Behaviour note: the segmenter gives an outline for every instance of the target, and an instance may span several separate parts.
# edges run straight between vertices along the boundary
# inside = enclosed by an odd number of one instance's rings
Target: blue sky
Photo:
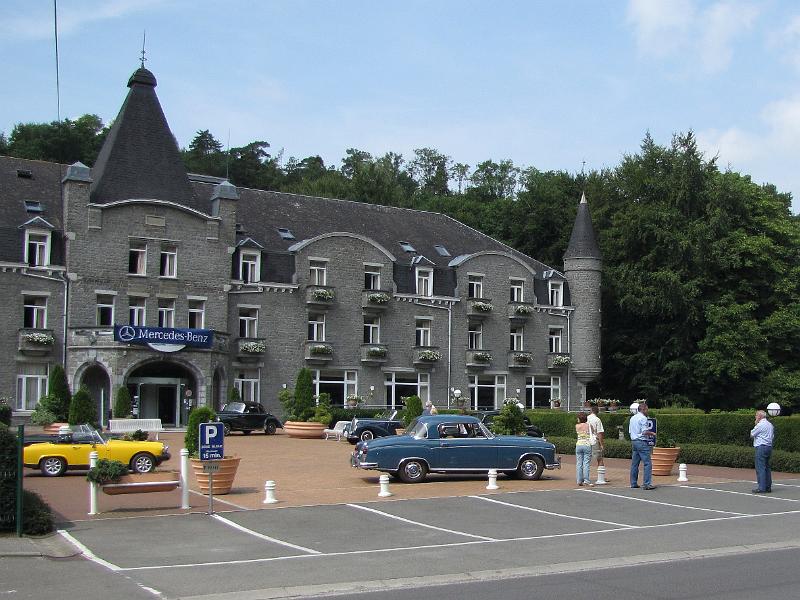
[[[624,154],[636,153],[647,130],[660,144],[668,144],[673,133],[694,130],[704,151],[726,166],[794,194],[793,213],[800,211],[800,2],[785,0],[739,1],[732,0],[520,1],[493,2],[406,0],[400,3],[354,0],[319,1],[59,0],[59,40],[62,118],[95,112],[107,123],[115,117],[125,96],[127,77],[138,67],[143,31],[147,32],[147,64],[159,81],[157,93],[179,144],[186,147],[198,129],[208,129],[221,141],[235,146],[262,139],[286,157],[318,154],[337,167],[347,148],[354,147],[379,155],[392,150],[411,158],[414,148],[431,147],[472,166],[485,159],[511,159],[516,165],[573,172],[616,166]],[[0,75],[4,83],[0,101],[0,130],[9,133],[16,122],[47,122],[57,119],[51,0],[4,0],[0,5]]]

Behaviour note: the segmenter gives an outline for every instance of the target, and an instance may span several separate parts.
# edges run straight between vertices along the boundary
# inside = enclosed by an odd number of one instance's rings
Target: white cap
[[[631,414],[635,414],[638,412],[639,408],[639,403],[637,402],[635,402],[630,405],[630,410]]]

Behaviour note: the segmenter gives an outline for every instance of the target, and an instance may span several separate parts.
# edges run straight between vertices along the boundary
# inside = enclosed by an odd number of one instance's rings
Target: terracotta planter
[[[319,439],[324,436],[325,424],[314,422],[305,422],[285,421],[283,428],[285,433],[291,437],[305,439]]]
[[[150,473],[125,475],[120,478],[119,482],[101,485],[101,489],[105,494],[112,495],[139,493],[172,491],[178,487],[180,483],[180,473],[176,471],[159,471]]]
[[[226,457],[222,459],[213,461],[219,465],[221,469],[213,474],[213,491],[214,495],[223,495],[229,493],[233,484],[240,459],[240,457]],[[207,494],[209,490],[209,473],[204,472],[203,467],[203,462],[198,459],[192,458],[190,461],[199,489],[201,493]]]
[[[43,432],[47,434],[58,434],[60,429],[62,426],[69,427],[69,424],[65,422],[56,422],[49,425],[43,427]]]
[[[672,470],[681,448],[668,448],[654,447],[652,451],[652,474],[658,476],[667,476],[671,475]]]

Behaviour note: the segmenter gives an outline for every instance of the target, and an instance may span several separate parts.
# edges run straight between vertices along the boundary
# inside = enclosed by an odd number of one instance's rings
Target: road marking
[[[98,564],[107,568],[112,571],[119,571],[123,569],[116,565],[98,557],[82,543],[75,538],[65,530],[58,530],[59,534],[71,543],[88,559]]]
[[[211,516],[218,521],[233,528],[260,539],[295,549],[310,554],[321,554],[320,552],[312,549],[297,545],[265,535],[245,527],[217,514]]]
[[[719,513],[731,515],[748,516],[748,513],[742,513],[731,511],[726,511],[706,508],[683,505],[676,504],[660,501],[634,497],[588,489],[583,491],[586,493],[592,493],[609,496],[616,498],[654,504],[679,508]],[[689,487],[687,486],[676,486],[679,487]]]
[[[778,486],[796,488],[800,487],[800,485],[796,484],[790,484],[773,482],[772,486]]]
[[[445,532],[486,541],[499,541],[495,538],[489,537],[443,528],[404,518],[371,508],[355,504],[348,504],[346,506],[374,513],[382,516],[418,526]]]
[[[693,489],[738,495],[754,496],[752,492],[743,492],[731,490],[722,490],[714,488],[708,488],[697,486],[681,486],[689,489]],[[793,502],[800,502],[800,500],[788,498],[784,498],[779,496],[771,496],[762,494],[761,497],[765,499],[774,500],[779,500]]]
[[[554,516],[605,524],[625,528],[637,528],[637,526],[632,525],[582,517],[553,512],[505,502],[483,496],[468,496],[471,498],[482,500],[489,502],[511,507]]]
[[[251,509],[234,503],[227,500],[220,499],[215,494],[214,499],[214,503],[219,502],[227,504],[241,510],[253,510]],[[208,497],[207,495],[197,491],[193,490],[188,490],[192,493],[197,495],[202,496],[207,499]]]

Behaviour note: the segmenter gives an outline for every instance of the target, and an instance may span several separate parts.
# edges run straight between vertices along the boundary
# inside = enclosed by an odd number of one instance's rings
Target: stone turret
[[[586,197],[582,194],[568,247],[564,255],[564,273],[569,285],[571,303],[575,309],[571,317],[571,330],[570,334],[573,371],[579,383],[581,400],[586,400],[586,385],[596,379],[601,371],[601,283],[602,257],[593,226]]]

